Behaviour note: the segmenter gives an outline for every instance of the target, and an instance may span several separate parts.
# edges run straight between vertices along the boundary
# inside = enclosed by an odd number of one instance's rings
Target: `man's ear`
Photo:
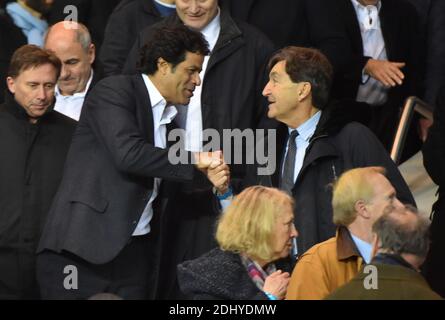
[[[89,62],[91,64],[93,64],[95,60],[96,56],[96,48],[94,44],[90,44],[90,46],[88,50]]]
[[[12,94],[15,94],[15,82],[13,78],[11,77],[7,77],[6,81],[7,85],[7,86],[9,90]]]
[[[170,67],[170,64],[161,57],[159,58],[158,59],[157,64],[158,70],[162,75],[166,75]]]
[[[361,199],[355,202],[354,208],[358,215],[359,215],[366,219],[369,219],[370,217],[369,211],[368,211],[366,202],[363,200]]]
[[[307,82],[301,82],[300,84],[300,88],[298,88],[298,97],[300,102],[305,99],[309,96],[312,90],[312,88],[311,83]]]

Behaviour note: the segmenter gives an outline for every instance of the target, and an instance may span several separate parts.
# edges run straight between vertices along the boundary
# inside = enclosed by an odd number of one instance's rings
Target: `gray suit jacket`
[[[82,114],[67,157],[63,179],[51,207],[38,251],[48,249],[57,252],[66,250],[92,263],[101,264],[111,261],[128,242],[152,193],[154,177],[181,182],[192,180],[194,173],[194,165],[172,165],[168,160],[168,150],[154,147],[153,117],[148,92],[141,76],[116,76],[107,78],[98,83],[87,97]]]

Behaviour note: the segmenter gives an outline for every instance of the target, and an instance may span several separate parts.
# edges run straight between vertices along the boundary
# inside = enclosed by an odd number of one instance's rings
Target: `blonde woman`
[[[216,237],[219,247],[194,260],[184,262],[178,266],[178,279],[181,290],[188,297],[194,299],[222,299],[229,300],[262,299],[279,300],[284,298],[289,280],[289,273],[277,269],[274,262],[289,255],[292,245],[292,240],[298,235],[294,225],[293,202],[292,198],[285,193],[277,189],[260,186],[255,186],[246,189],[236,197],[219,220],[216,233]]]

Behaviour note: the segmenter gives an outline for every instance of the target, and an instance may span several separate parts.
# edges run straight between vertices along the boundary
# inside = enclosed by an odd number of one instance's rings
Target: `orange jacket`
[[[286,299],[291,300],[321,300],[336,289],[349,281],[360,271],[363,261],[348,231],[344,226],[337,229],[336,236],[314,246],[302,255],[294,268],[287,291]]]

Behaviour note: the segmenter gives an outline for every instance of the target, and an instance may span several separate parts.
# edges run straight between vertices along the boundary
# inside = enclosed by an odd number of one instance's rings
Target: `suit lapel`
[[[389,61],[395,55],[394,48],[398,47],[397,46],[398,34],[398,23],[396,18],[395,20],[393,14],[394,14],[393,10],[389,3],[390,2],[382,1],[382,6],[379,14],[380,18],[382,32],[385,44],[385,47],[388,59]]]
[[[352,42],[353,47],[355,51],[363,54],[363,44],[359,25],[356,13],[351,0],[342,0],[338,2],[339,4],[339,8],[340,14],[344,19],[347,31],[350,35],[350,38]]]
[[[309,167],[320,159],[330,157],[337,157],[340,155],[338,151],[333,144],[332,144],[325,138],[319,138],[313,141],[311,145],[308,146],[304,160],[303,165],[296,180],[297,183],[304,172],[307,170],[308,166]]]
[[[136,109],[137,119],[139,126],[142,130],[145,140],[153,144],[154,144],[153,120],[152,107],[150,99],[147,88],[145,84],[141,75],[138,74],[131,77],[135,88]]]

